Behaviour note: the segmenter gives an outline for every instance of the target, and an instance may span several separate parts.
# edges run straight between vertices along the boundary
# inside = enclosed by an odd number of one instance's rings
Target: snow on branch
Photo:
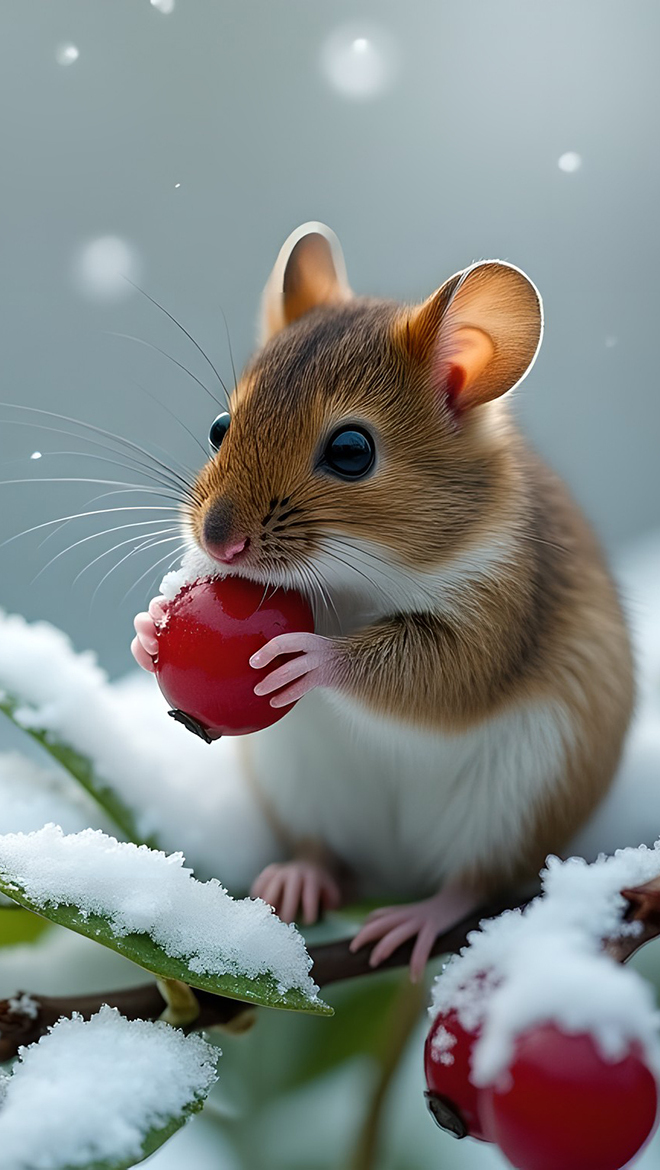
[[[201,1106],[216,1078],[215,1063],[219,1052],[198,1036],[188,1036],[164,1023],[126,1020],[117,1010],[104,1005],[88,1022],[78,1016],[60,1021],[34,1045],[22,1049],[11,1074],[0,1081],[0,1145],[3,1170],[61,1170],[98,1163],[120,1170],[133,1165],[157,1148]]]
[[[520,962],[521,982],[513,985],[517,992],[524,988],[515,1030],[532,1019],[540,1019],[557,1010],[557,991],[547,1000],[546,991],[567,961],[566,975],[557,985],[563,995],[558,1005],[570,1027],[574,994],[578,996],[573,1021],[581,1027],[588,1016],[599,1028],[604,1026],[603,1010],[608,1002],[589,981],[619,968],[636,950],[660,935],[660,847],[630,849],[590,866],[578,860],[552,863],[544,875],[544,895],[531,902],[512,896],[483,907],[437,938],[432,953],[456,956],[437,980],[431,1012],[434,1016],[446,1004],[463,1003],[471,1021],[485,1001],[482,982],[476,990],[474,981],[488,962],[499,972],[502,980],[492,979],[493,988],[504,985],[503,972],[510,971],[516,976]],[[106,1001],[131,1018],[157,1019],[163,1012],[163,998],[156,983],[88,996],[54,997],[30,995],[30,1012],[21,1010],[19,995],[0,1003],[0,1061],[10,1058],[21,1044],[30,1043],[44,1033],[53,1021],[76,1011],[89,1018]],[[315,979],[321,988],[338,981],[374,974],[367,950],[354,954],[348,938],[309,947]],[[626,1035],[644,1033],[644,1045],[654,1047],[658,1021],[645,992],[639,992],[639,977],[629,969],[622,997],[626,1002],[632,985],[630,1016],[615,1002],[614,1030],[606,1039],[614,1043],[623,1023]],[[252,1005],[197,989],[199,1014],[192,1027],[196,1030],[218,1026],[236,1029],[253,1011]],[[511,1037],[511,1021],[505,1011],[495,1024],[495,1051],[499,1062]],[[409,963],[413,942],[401,945],[379,969],[401,968]],[[542,949],[547,971],[540,974],[532,952],[547,929],[548,946]],[[525,923],[530,923],[530,948],[519,950]],[[578,961],[586,946],[592,961],[585,967]]]
[[[0,889],[23,905],[112,947],[158,975],[258,1003],[303,1010],[330,1012],[318,998],[318,989],[309,975],[311,963],[301,936],[294,926],[283,923],[266,903],[257,899],[234,900],[216,879],[200,883],[186,867],[181,852],[170,855],[130,843],[121,843],[96,829],[66,836],[58,826],[51,824],[36,832],[0,836]]]

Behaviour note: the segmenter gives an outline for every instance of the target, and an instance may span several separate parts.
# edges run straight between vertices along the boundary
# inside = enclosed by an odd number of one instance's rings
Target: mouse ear
[[[500,396],[520,383],[532,367],[540,347],[543,331],[543,310],[540,294],[530,279],[517,267],[501,261],[485,261],[476,264],[451,278],[427,301],[407,318],[404,329],[407,347],[413,356],[428,364],[434,386],[449,397],[453,406],[460,411],[477,406]]]
[[[352,294],[347,278],[345,262],[339,241],[334,232],[324,224],[312,221],[304,224],[291,233],[281,249],[262,297],[260,329],[260,339],[262,343],[313,308],[341,303],[349,299]]]

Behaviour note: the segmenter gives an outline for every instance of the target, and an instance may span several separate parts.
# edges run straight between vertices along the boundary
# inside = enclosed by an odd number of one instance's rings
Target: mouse
[[[376,900],[350,946],[368,949],[374,969],[404,943],[412,944],[411,978],[420,979],[437,936],[501,891],[535,879],[549,853],[561,853],[604,796],[614,776],[633,708],[634,674],[628,631],[617,590],[596,536],[562,480],[540,459],[515,422],[510,400],[535,363],[544,330],[542,299],[530,277],[508,261],[472,262],[417,305],[353,294],[338,239],[328,226],[313,221],[293,232],[280,251],[262,296],[259,347],[236,383],[227,410],[209,422],[210,456],[181,515],[185,536],[218,570],[274,587],[298,589],[314,607],[315,632],[280,634],[255,653],[250,665],[267,671],[254,688],[276,707],[298,702],[283,719],[242,743],[245,774],[281,831],[284,854],[254,876],[251,894],[268,902],[285,921],[312,922],[350,897]],[[159,596],[135,620],[134,658],[153,672],[168,601]]]

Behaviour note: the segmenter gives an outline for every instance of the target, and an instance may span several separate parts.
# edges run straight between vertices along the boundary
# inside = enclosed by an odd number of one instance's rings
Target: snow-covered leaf
[[[0,836],[0,890],[25,907],[115,950],[159,977],[180,980],[194,987],[259,1005],[331,1015],[309,973],[312,964],[301,936],[294,927],[284,924],[262,900],[234,900],[216,880],[198,882],[180,854],[168,854],[118,841],[92,829],[67,836],[56,826],[50,825],[35,833]]]
[[[108,1159],[84,1164],[84,1170],[128,1170],[146,1160],[166,1143],[175,1133],[179,1131],[192,1116],[203,1108],[204,1098],[192,1103],[183,1110],[181,1114],[163,1126],[151,1129],[142,1142],[139,1155],[120,1160]],[[61,1170],[81,1170],[80,1164],[70,1164]]]
[[[0,908],[0,948],[7,947],[14,947],[20,944],[31,943],[40,937],[49,928],[49,922],[43,918],[25,910],[16,903],[3,898]]]
[[[0,1108],[0,1145],[4,1170],[127,1170],[154,1152],[185,1123],[190,1115],[200,1109],[215,1080],[215,1063],[219,1052],[198,1036],[187,1036],[166,1024],[124,1019],[117,1010],[105,1006],[89,1022],[77,1017],[61,1020],[39,1042],[22,1050],[10,1076],[3,1080]]]

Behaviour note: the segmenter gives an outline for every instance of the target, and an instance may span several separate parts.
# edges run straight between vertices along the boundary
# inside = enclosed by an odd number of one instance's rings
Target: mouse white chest
[[[287,716],[274,726],[251,737],[250,752],[254,778],[276,817],[293,837],[319,839],[352,869],[363,894],[419,897],[434,892],[443,881],[464,871],[476,859],[497,861],[518,846],[543,795],[561,780],[572,730],[565,710],[557,705],[534,703],[514,707],[463,734],[442,734],[374,716],[354,703],[318,690],[305,697]]]

